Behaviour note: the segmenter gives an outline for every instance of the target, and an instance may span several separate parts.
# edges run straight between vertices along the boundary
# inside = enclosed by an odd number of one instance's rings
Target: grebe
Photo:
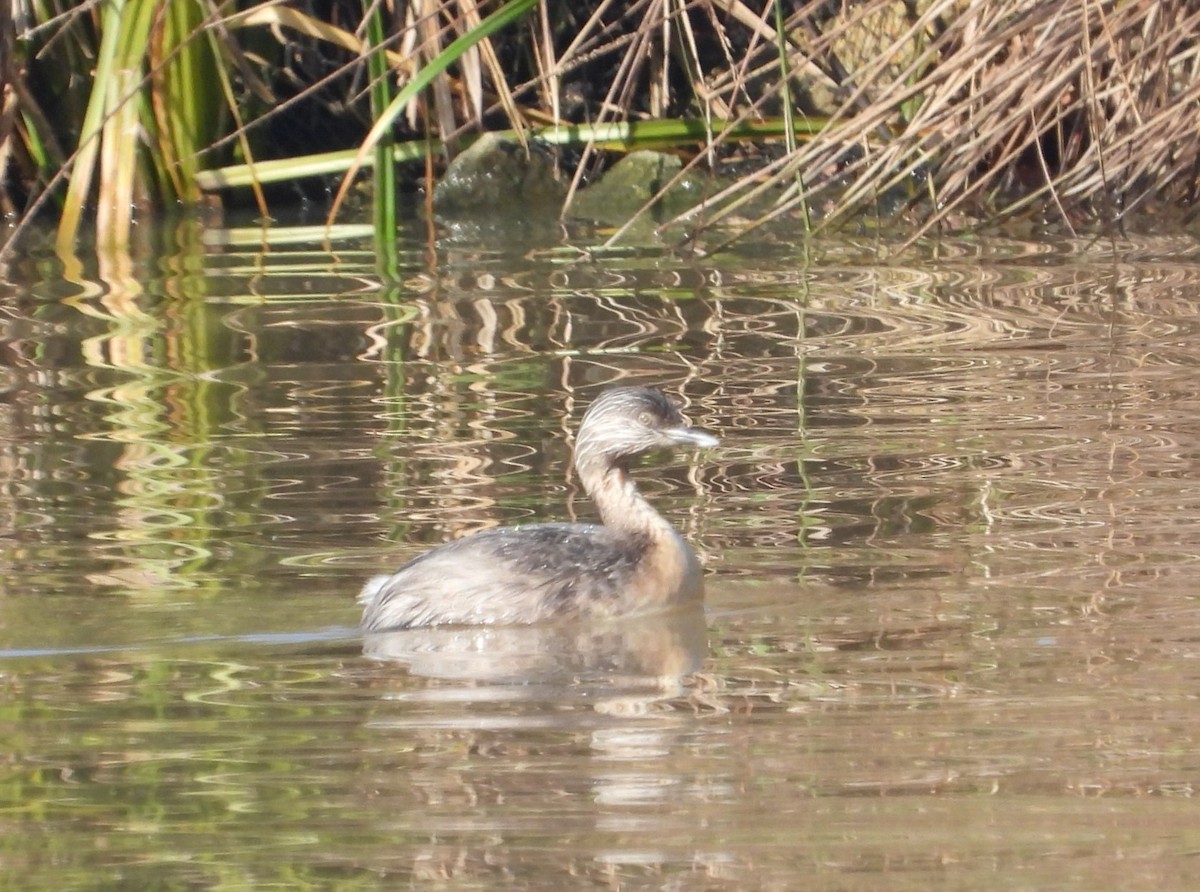
[[[361,627],[372,632],[440,625],[525,624],[561,617],[614,616],[653,610],[703,598],[702,572],[695,554],[682,537],[640,494],[628,472],[633,459],[655,449],[678,446],[716,447],[716,438],[688,426],[676,405],[657,389],[622,386],[604,391],[585,413],[576,440],[574,463],[583,487],[597,505],[603,524],[549,523],[483,531],[443,545],[412,559],[392,575],[369,579],[358,599],[364,606]]]

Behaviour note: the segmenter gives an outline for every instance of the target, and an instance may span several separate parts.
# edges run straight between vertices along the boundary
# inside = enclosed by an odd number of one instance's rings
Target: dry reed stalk
[[[960,210],[999,217],[1038,206],[1055,208],[1068,226],[1089,214],[1120,217],[1147,201],[1188,202],[1196,200],[1200,145],[1195,122],[1200,108],[1200,51],[1193,36],[1200,32],[1200,5],[1184,0],[1149,3],[1103,2],[1099,0],[987,0],[966,4],[953,0],[917,4],[906,26],[855,65],[846,64],[842,43],[891,4],[874,0],[844,6],[840,21],[820,22],[821,3],[800,8],[785,25],[790,34],[808,34],[797,62],[812,59],[838,78],[843,97],[822,137],[799,146],[774,178],[781,190],[794,169],[804,170],[809,202],[826,198],[830,218],[845,217],[868,208],[889,192],[900,192],[920,232]],[[801,200],[793,196],[759,217],[761,223],[790,212]],[[746,63],[768,65],[764,57]]]
[[[701,118],[715,129],[690,166],[719,162],[727,123],[816,111],[829,121],[821,133],[764,159],[758,171],[726,189],[704,209],[704,224],[735,223],[736,232],[812,207],[825,222],[848,218],[883,205],[908,211],[910,233],[949,221],[974,221],[1037,210],[1073,225],[1090,219],[1121,219],[1141,207],[1200,200],[1200,40],[1199,0],[862,0],[856,3],[798,0],[777,17],[779,0],[593,0],[583,8],[544,2],[521,27],[486,36],[433,78],[426,93],[407,107],[407,127],[444,138],[502,124],[520,133],[528,121],[601,123],[663,117]],[[359,97],[367,47],[359,35],[314,17],[315,5],[260,3],[211,23],[225,54],[224,97],[233,98],[237,81],[253,115],[232,109],[237,129],[214,145],[241,138],[246,155],[250,128],[276,126],[296,98],[260,110],[270,97],[271,63],[242,49],[242,28],[254,27],[293,47],[297,34],[324,55],[320,75],[301,85],[301,99],[342,91],[327,107],[349,109]],[[502,6],[502,0],[393,0],[385,5],[395,20],[386,48],[397,87],[420,80],[419,64],[427,64]],[[18,144],[12,133],[38,119],[36,102],[10,75],[0,128],[7,150]],[[48,16],[40,52],[71,37],[63,23],[79,19],[78,10]],[[595,153],[583,145],[574,180],[578,184],[596,166]],[[54,130],[37,123],[48,152],[53,151]],[[687,220],[697,230],[699,213]]]

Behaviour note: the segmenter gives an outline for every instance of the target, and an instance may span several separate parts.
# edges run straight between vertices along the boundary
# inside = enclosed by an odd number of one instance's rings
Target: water
[[[647,250],[580,264],[573,252],[401,240],[399,283],[382,288],[369,242],[257,244],[253,233],[185,231],[170,249],[94,268],[25,257],[0,272],[0,868],[5,888],[388,887],[432,881],[451,888],[1192,888],[1200,839],[1194,799],[1200,778],[1200,613],[1194,581],[1200,546],[1200,492],[1193,486],[1200,443],[1200,250],[1185,237],[1121,243],[985,241],[921,246],[897,260],[870,243],[764,244],[712,260],[678,261]],[[611,382],[653,383],[685,398],[692,421],[722,437],[720,450],[647,460],[642,488],[695,544],[709,571],[706,612],[570,628],[420,632],[362,643],[353,596],[364,579],[455,535],[522,520],[593,517],[568,465],[571,435],[589,398]]]

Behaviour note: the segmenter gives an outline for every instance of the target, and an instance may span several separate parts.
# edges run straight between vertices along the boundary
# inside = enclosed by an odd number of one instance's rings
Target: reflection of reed
[[[5,308],[0,459],[5,642],[167,642],[85,658],[9,654],[5,673],[15,745],[11,772],[32,805],[9,821],[13,858],[56,840],[55,857],[94,878],[97,852],[127,868],[144,854],[138,825],[157,830],[195,880],[228,838],[270,858],[286,849],[294,875],[387,874],[502,887],[571,883],[740,888],[792,880],[814,866],[915,884],[944,881],[947,858],[976,857],[980,888],[996,878],[996,852],[1040,855],[1068,822],[1097,875],[1121,861],[1090,854],[1138,821],[1157,832],[1135,869],[1187,872],[1160,849],[1194,825],[1196,599],[1200,506],[1193,484],[1200,447],[1200,267],[1165,248],[1124,248],[1101,264],[1091,249],[992,245],[923,266],[872,262],[869,245],[821,249],[809,267],[792,257],[725,258],[719,270],[654,258],[612,258],[613,270],[528,268],[482,253],[436,268],[412,251],[413,280],[396,300],[361,289],[371,258],[282,252],[246,263],[222,254],[166,301],[152,275],[133,305],[150,320],[118,319],[119,301],[14,298]],[[710,649],[681,688],[658,682],[695,664],[688,634],[650,625],[498,637],[492,631],[393,641],[365,661],[358,646],[182,638],[172,629],[282,629],[355,621],[352,590],[374,565],[478,525],[591,512],[570,490],[568,431],[593,392],[611,380],[649,381],[688,395],[693,420],[722,434],[723,447],[687,471],[651,460],[638,479],[677,525],[692,522],[716,572],[708,584]],[[90,590],[88,577],[164,598],[165,610],[123,610]],[[196,581],[224,598],[172,598],[169,589]],[[1041,857],[1077,877],[1078,860]],[[295,846],[316,834],[342,844]]]
[[[389,449],[396,458],[390,466],[397,474],[388,488],[401,498],[391,509],[411,528],[429,524],[441,529],[441,538],[466,534],[486,526],[562,516],[563,484],[557,483],[519,504],[505,494],[525,491],[529,475],[538,474],[569,481],[569,431],[576,422],[573,393],[632,377],[672,389],[671,381],[690,374],[688,358],[679,353],[661,352],[661,345],[702,327],[702,305],[654,299],[617,301],[606,295],[531,293],[521,289],[481,299],[478,292],[469,290],[458,300],[449,286],[442,292],[418,297],[410,326],[387,329],[409,346],[401,352],[444,370],[426,381],[428,394],[415,393],[412,376],[394,382],[399,390],[389,396],[398,436]],[[646,362],[662,367],[638,371],[635,367]],[[556,420],[551,426],[543,423],[548,414]],[[639,352],[657,344],[649,356]]]
[[[89,367],[115,373],[121,383],[93,389],[86,398],[108,407],[106,430],[89,432],[83,436],[121,444],[119,456],[111,464],[118,478],[112,529],[92,529],[96,556],[113,562],[111,570],[89,573],[91,582],[111,582],[137,590],[159,591],[164,585],[189,585],[188,577],[180,569],[209,558],[210,531],[196,524],[197,515],[216,506],[212,492],[213,474],[184,474],[194,458],[191,445],[172,442],[176,424],[168,415],[169,400],[164,398],[180,380],[180,370],[160,361],[163,320],[143,310],[141,288],[124,265],[120,277],[101,269],[109,288],[94,301],[76,299],[74,303],[82,312],[108,323],[109,331],[83,340],[80,351]]]
[[[330,252],[303,244],[169,258],[167,281],[117,263],[67,305],[50,301],[11,323],[22,340],[19,389],[63,401],[79,386],[106,409],[103,422],[67,407],[63,428],[73,439],[120,449],[118,459],[99,448],[80,462],[106,463],[121,503],[98,505],[92,530],[112,562],[152,560],[142,568],[155,578],[211,554],[210,520],[216,513],[239,529],[271,523],[277,533],[304,510],[329,518],[329,527],[385,514],[395,537],[415,546],[510,521],[590,515],[586,501],[574,497],[567,461],[577,404],[607,383],[650,382],[687,396],[694,421],[723,433],[724,449],[691,471],[651,466],[645,487],[674,522],[691,528],[719,569],[801,577],[873,578],[895,572],[946,573],[1006,560],[986,539],[1003,526],[1010,544],[1034,555],[1062,545],[1103,547],[1111,563],[1145,569],[1185,560],[1176,544],[1190,533],[1188,517],[1166,529],[1152,518],[1171,509],[1196,447],[1189,417],[1200,404],[1192,374],[1200,316],[1192,299],[1198,277],[1183,244],[1164,240],[1127,246],[1005,242],[932,246],[938,256],[880,265],[870,244],[815,243],[803,262],[776,254],[685,262],[635,254],[574,266],[552,251],[522,259],[503,253],[443,251],[432,264],[419,245],[404,253],[404,280],[380,292],[371,253],[351,241]],[[977,529],[976,549],[941,551],[927,547],[944,530]],[[14,474],[43,474],[37,462],[23,454],[13,458]],[[1108,579],[1109,568],[1096,561],[1085,572]],[[31,490],[60,485],[37,477]]]

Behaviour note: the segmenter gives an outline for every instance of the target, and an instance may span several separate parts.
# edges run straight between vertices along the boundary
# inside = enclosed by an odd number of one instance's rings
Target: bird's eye
[[[638,421],[641,425],[649,427],[653,425],[653,416],[651,412],[647,411],[644,411],[638,414]]]

